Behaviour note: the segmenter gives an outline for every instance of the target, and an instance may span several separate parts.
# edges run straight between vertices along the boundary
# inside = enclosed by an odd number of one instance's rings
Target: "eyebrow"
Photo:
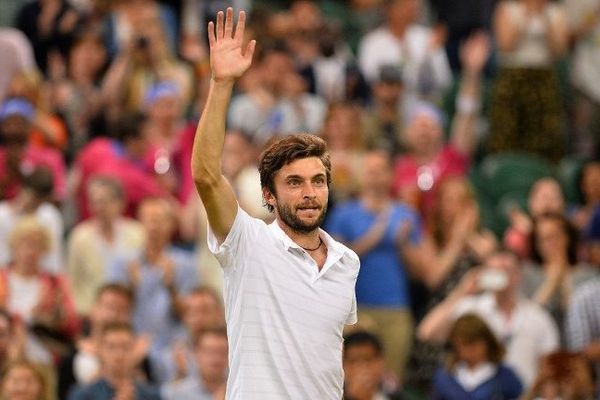
[[[285,181],[290,180],[296,179],[303,180],[308,179],[303,176],[296,174],[292,174],[294,175],[289,175],[285,177]],[[313,179],[322,177],[325,178],[326,176],[326,174],[322,173],[318,173],[309,178],[309,179]]]

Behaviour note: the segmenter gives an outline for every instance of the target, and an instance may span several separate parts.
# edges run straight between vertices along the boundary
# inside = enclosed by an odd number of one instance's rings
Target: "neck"
[[[124,373],[124,371],[110,371],[104,370],[103,377],[111,386],[115,387],[115,388],[128,381],[133,381],[132,374],[128,371]]]
[[[401,22],[391,23],[387,25],[389,30],[392,34],[394,36],[398,38],[403,38],[407,29],[408,25],[407,21],[403,21]]]
[[[148,241],[148,245],[145,250],[145,255],[147,260],[152,263],[158,259],[163,252],[167,246],[167,242],[163,241],[156,240],[152,241]]]
[[[511,292],[500,292],[496,294],[496,302],[497,306],[504,314],[509,315],[511,314],[516,305],[517,301],[516,295]]]
[[[12,267],[12,272],[15,273],[20,276],[25,277],[31,277],[37,275],[37,273],[38,269],[29,264],[19,262],[15,262]]]
[[[204,386],[207,390],[209,393],[213,394],[219,390],[224,384],[225,386],[225,381],[224,376],[222,377],[210,377],[202,376],[201,374],[201,380]]]
[[[383,210],[389,205],[391,200],[388,192],[371,187],[370,189],[364,192],[361,196],[361,200],[364,207],[370,211],[378,212]]]
[[[319,230],[315,229],[309,232],[299,232],[291,228],[287,225],[279,218],[277,218],[277,222],[280,227],[286,234],[294,242],[301,247],[307,249],[313,249],[321,245],[321,239],[319,235]]]
[[[100,232],[102,236],[109,240],[113,238],[114,229],[114,225],[115,221],[109,218],[97,218],[96,221]]]

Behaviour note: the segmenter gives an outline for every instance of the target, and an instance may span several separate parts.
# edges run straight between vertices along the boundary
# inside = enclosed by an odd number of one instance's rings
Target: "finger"
[[[224,16],[222,11],[219,11],[217,14],[216,33],[216,39],[218,40],[222,38],[223,36],[223,16]]]
[[[238,40],[241,42],[243,41],[245,28],[246,16],[246,15],[244,11],[240,11],[237,24],[235,28],[234,39]]]
[[[245,51],[244,56],[245,59],[248,60],[252,60],[252,58],[256,48],[256,40],[251,40],[248,44]]]
[[[233,9],[229,6],[226,11],[225,26],[224,37],[226,38],[230,38],[232,37],[233,27]]]
[[[215,45],[216,41],[215,32],[215,27],[213,22],[211,20],[208,24],[208,28],[207,29],[209,45],[211,48]]]

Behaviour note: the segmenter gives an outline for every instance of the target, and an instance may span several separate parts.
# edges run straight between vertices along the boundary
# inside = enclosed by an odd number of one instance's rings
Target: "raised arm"
[[[222,11],[217,14],[216,29],[212,21],[208,25],[208,36],[210,48],[210,60],[212,75],[208,96],[195,136],[192,159],[192,173],[196,187],[204,205],[211,228],[219,242],[223,242],[231,229],[237,213],[237,201],[230,185],[222,174],[221,163],[227,110],[235,81],[250,67],[256,43],[254,39],[243,49],[245,21],[246,17],[243,11],[239,13],[237,26],[234,33],[233,10],[228,7],[225,17]]]

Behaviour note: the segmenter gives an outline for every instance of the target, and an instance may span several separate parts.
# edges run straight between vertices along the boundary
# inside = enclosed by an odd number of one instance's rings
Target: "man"
[[[136,340],[132,327],[126,323],[116,322],[107,325],[102,332],[98,352],[101,365],[101,372],[100,379],[91,384],[80,387],[73,391],[69,397],[70,400],[86,400],[90,399],[99,400],[160,400],[160,395],[157,389],[136,379],[135,368],[136,360],[132,351]]]
[[[152,352],[160,352],[169,345],[180,327],[179,319],[180,315],[181,298],[197,286],[199,278],[192,253],[175,247],[172,243],[172,238],[176,228],[176,217],[173,204],[166,199],[158,198],[148,198],[139,205],[138,218],[144,228],[145,238],[143,249],[133,260],[129,259],[119,260],[109,267],[107,282],[116,282],[132,286],[135,294],[135,300],[133,316],[133,324],[138,334],[149,334],[152,338]]]
[[[153,365],[153,370],[158,381],[162,383],[167,383],[189,377],[194,376],[197,372],[196,360],[193,356],[194,350],[201,335],[207,330],[224,325],[224,318],[220,294],[210,287],[206,286],[201,286],[194,289],[182,299],[182,318],[183,328],[177,338],[173,340],[169,347],[163,350]]]
[[[481,270],[473,270],[466,275],[456,288],[447,298],[428,313],[418,327],[418,336],[421,341],[441,343],[445,341],[454,320],[467,313],[475,313],[483,319],[506,347],[507,352],[505,362],[513,368],[526,387],[532,384],[537,374],[538,364],[542,357],[557,349],[559,344],[559,332],[548,312],[532,301],[520,296],[521,268],[515,254],[505,251],[499,251],[488,257],[485,267]]]
[[[406,362],[408,358],[413,335],[413,323],[410,310],[409,274],[419,279],[419,263],[409,256],[416,251],[421,241],[421,231],[420,220],[415,210],[401,203],[397,202],[391,197],[392,163],[391,157],[384,150],[373,150],[366,153],[362,160],[363,171],[360,193],[358,199],[338,204],[332,212],[327,225],[328,230],[332,235],[345,243],[359,255],[361,262],[361,268],[356,287],[357,302],[361,307],[360,313],[361,321],[367,320],[374,323],[371,329],[380,336],[386,349],[386,369],[402,381]],[[411,253],[407,246],[415,248]]]
[[[382,387],[384,378],[384,348],[381,342],[377,336],[367,331],[357,331],[346,336],[344,342],[344,348],[343,363],[345,375],[345,381],[344,400],[399,400],[407,398],[400,393],[386,393]]]
[[[133,293],[128,287],[118,284],[105,284],[96,291],[95,298],[89,314],[89,334],[80,337],[71,351],[61,359],[58,368],[58,398],[65,399],[70,391],[76,384],[83,385],[88,384],[98,379],[100,372],[100,365],[99,352],[103,330],[109,325],[115,323],[130,323],[133,304]],[[139,337],[131,351],[136,361],[136,367],[142,367],[144,375],[149,376],[149,364],[145,354],[148,347],[147,340]]]
[[[225,328],[212,328],[206,330],[197,340],[194,351],[194,353],[198,367],[198,371],[184,380],[176,381],[165,386],[162,391],[162,396],[164,400],[211,400],[223,398],[227,375],[228,357],[228,347],[227,334]]]
[[[216,29],[212,22],[208,26],[211,58],[212,78],[209,93],[196,136],[192,165],[195,182],[206,211],[210,228],[209,246],[223,267],[226,318],[230,343],[230,371],[227,384],[227,399],[341,399],[343,389],[342,350],[342,328],[357,321],[354,288],[360,263],[355,253],[333,239],[319,227],[324,217],[327,206],[331,166],[324,142],[314,135],[292,135],[270,145],[262,155],[259,166],[264,201],[268,209],[274,212],[275,221],[269,225],[252,218],[238,206],[234,193],[221,171],[221,163],[227,108],[235,81],[249,68],[256,44],[254,40],[243,48],[245,16],[241,11],[237,28],[233,34],[233,10],[228,8],[226,18],[222,12],[217,14]]]
[[[106,279],[106,272],[113,259],[139,253],[142,249],[144,238],[144,232],[140,223],[132,219],[123,216],[126,195],[120,182],[117,178],[101,176],[95,176],[88,181],[87,190],[91,218],[76,225],[69,236],[67,246],[67,272],[70,279],[75,301],[75,305],[79,314],[87,316],[96,300],[96,293]]]

